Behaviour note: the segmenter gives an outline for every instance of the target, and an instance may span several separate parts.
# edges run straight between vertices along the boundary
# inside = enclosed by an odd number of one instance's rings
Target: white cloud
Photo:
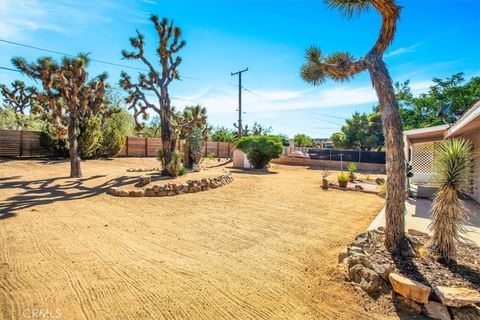
[[[421,43],[419,42],[407,47],[402,47],[400,48],[387,53],[383,56],[386,58],[391,57],[407,53],[415,52],[418,47],[419,47]]]
[[[112,9],[110,1],[96,1],[91,8],[80,2],[74,2],[66,0],[51,1],[29,0],[2,0],[0,3],[0,36],[8,40],[28,39],[28,35],[33,36],[33,32],[40,30],[47,30],[62,33],[79,33],[93,21],[110,21],[107,12],[103,13],[107,9]]]

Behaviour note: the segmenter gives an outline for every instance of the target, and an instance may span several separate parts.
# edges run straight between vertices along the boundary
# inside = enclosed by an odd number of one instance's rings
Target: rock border
[[[454,287],[445,287],[433,286],[433,288],[413,280],[404,275],[393,272],[393,267],[389,263],[381,264],[376,264],[362,248],[362,244],[372,237],[372,233],[384,233],[384,227],[379,228],[362,233],[357,236],[354,242],[341,251],[338,257],[338,262],[346,267],[346,279],[358,285],[366,292],[370,294],[375,293],[387,293],[391,290],[396,301],[402,303],[411,310],[418,313],[422,313],[433,319],[440,319],[444,320],[457,319],[480,319],[480,293],[473,289]],[[408,229],[409,237],[416,237],[420,232],[413,229]],[[438,302],[429,300],[433,293]]]
[[[125,171],[130,172],[158,172],[162,170],[158,167],[154,167],[152,168],[129,168]]]
[[[173,196],[188,193],[194,193],[214,189],[233,182],[233,177],[231,173],[226,173],[213,178],[206,178],[195,180],[189,180],[181,184],[169,183],[162,185],[153,184],[148,187],[135,190],[124,190],[119,187],[112,187],[107,190],[107,194],[119,197],[154,197]]]

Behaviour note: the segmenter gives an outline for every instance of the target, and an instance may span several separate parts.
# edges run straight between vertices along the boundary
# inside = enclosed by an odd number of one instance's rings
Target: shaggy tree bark
[[[367,10],[372,6],[382,15],[382,25],[376,42],[366,56],[357,60],[349,53],[340,52],[325,56],[317,46],[309,48],[306,55],[307,63],[302,67],[301,74],[304,80],[315,85],[323,83],[327,77],[337,81],[349,80],[358,73],[368,69],[371,78],[372,84],[377,93],[382,113],[382,124],[385,137],[387,180],[386,210],[385,246],[392,253],[400,253],[406,255],[412,255],[412,250],[405,235],[404,226],[405,176],[405,157],[403,147],[402,122],[391,79],[382,57],[385,51],[392,41],[396,30],[396,23],[399,16],[400,7],[396,5],[394,0],[326,0],[327,4],[331,7],[339,9],[350,17],[357,13]]]
[[[70,177],[82,177],[81,160],[78,154],[78,137],[75,122],[77,120],[70,118],[68,120],[68,135],[69,145],[70,167]]]
[[[387,188],[386,199],[386,220],[385,245],[388,250],[393,253],[400,253],[401,250],[405,250],[404,245],[405,240],[404,231],[405,222],[404,217],[405,185],[405,165],[404,146],[402,128],[402,121],[390,76],[385,64],[380,56],[374,54],[370,54],[364,59],[371,77],[372,84],[376,91],[379,101],[382,118],[383,131],[385,139],[386,157]]]

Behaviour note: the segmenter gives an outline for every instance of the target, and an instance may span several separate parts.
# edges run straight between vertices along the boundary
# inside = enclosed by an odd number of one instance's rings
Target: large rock
[[[107,194],[115,196],[117,196],[119,189],[120,188],[115,187],[111,187],[107,190]]]
[[[347,248],[344,248],[339,254],[338,258],[338,262],[340,263],[344,261],[344,259],[348,257],[348,253]]]
[[[133,190],[129,191],[129,196],[132,197],[141,197],[145,196],[145,192],[142,188],[141,190]]]
[[[355,265],[359,264],[369,269],[373,269],[373,265],[370,259],[365,255],[357,255],[353,256],[349,256],[347,259],[347,266],[349,269]]]
[[[140,176],[139,179],[139,184],[142,186],[144,186],[150,183],[151,181],[151,176]]]
[[[359,284],[361,288],[365,291],[369,293],[380,291],[381,287],[381,281],[380,276],[371,269],[367,268],[360,264],[358,264],[349,269],[349,279],[354,282]]]
[[[469,306],[471,307],[456,308],[452,308],[450,309],[455,320],[476,320],[480,319],[480,308],[475,306]]]
[[[415,281],[396,273],[393,272],[389,274],[389,279],[394,291],[399,294],[408,299],[425,304],[427,303],[431,288],[427,286]]]
[[[388,263],[384,264],[374,264],[373,266],[373,270],[382,277],[383,280],[388,281],[389,279],[389,274],[393,271],[393,267],[389,264]]]
[[[365,255],[366,255],[366,252],[360,247],[354,246],[350,246],[348,249],[348,254],[350,255],[354,255],[354,253]]]
[[[451,287],[434,286],[434,290],[436,294],[442,303],[447,306],[454,307],[461,307],[466,306],[472,304],[480,304],[480,293],[477,291],[472,289]]]
[[[440,303],[436,302],[429,301],[428,303],[424,305],[425,309],[425,313],[430,317],[434,319],[443,320],[451,320],[451,317],[449,313],[448,308]]]

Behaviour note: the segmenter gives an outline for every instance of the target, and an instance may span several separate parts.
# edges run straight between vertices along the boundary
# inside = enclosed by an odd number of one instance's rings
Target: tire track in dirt
[[[69,286],[74,293],[78,303],[84,319],[92,319],[87,312],[87,310],[92,311],[93,315],[91,316],[95,316],[95,309],[94,309],[82,282],[78,277],[74,269],[63,261],[63,257],[55,252],[51,247],[48,242],[45,241],[43,237],[36,237],[32,227],[23,217],[20,217],[24,226],[31,234],[36,248],[43,257],[61,268],[68,281]]]

